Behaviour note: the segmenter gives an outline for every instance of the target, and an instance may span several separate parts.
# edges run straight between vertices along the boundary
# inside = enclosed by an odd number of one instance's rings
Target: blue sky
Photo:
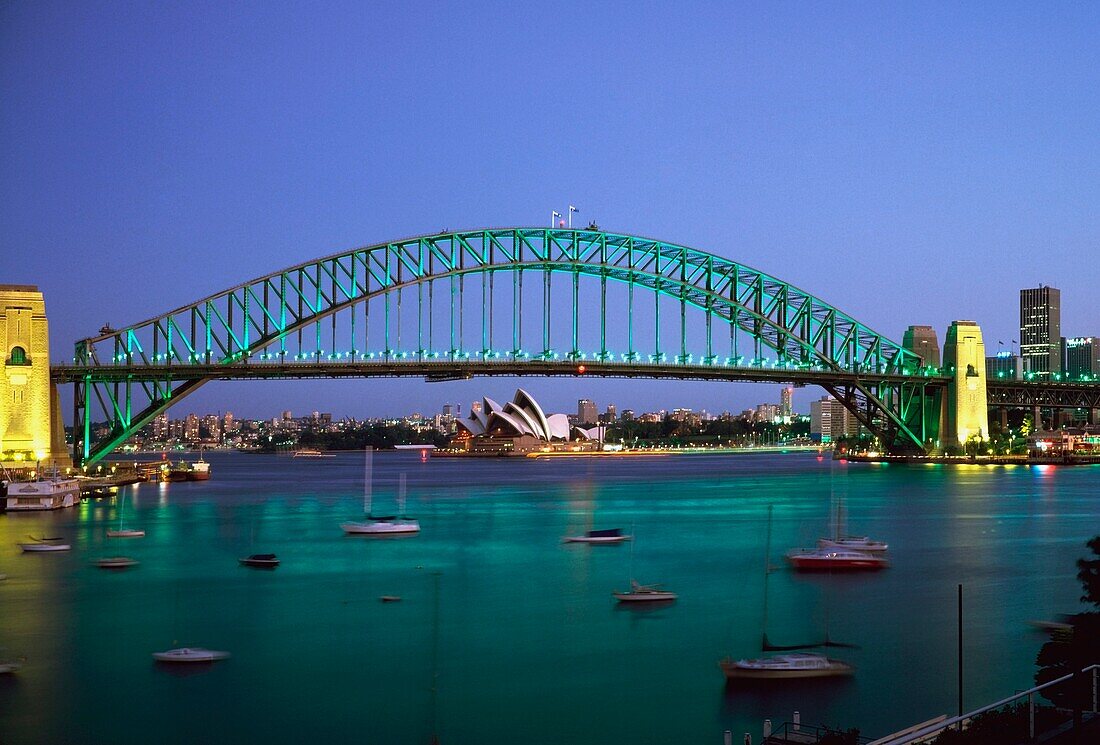
[[[572,203],[606,229],[652,236],[719,253],[802,286],[896,340],[910,323],[932,323],[941,336],[953,318],[975,319],[985,328],[988,349],[1018,337],[1018,288],[1045,283],[1061,288],[1065,335],[1100,335],[1098,245],[1100,241],[1100,7],[1094,4],[954,3],[559,3],[36,3],[0,4],[0,282],[38,284],[46,294],[54,356],[69,356],[72,342],[102,326],[136,322],[260,274],[334,251],[443,228],[543,224],[550,210]],[[227,410],[258,417],[285,408],[361,416],[437,410],[443,402],[510,397],[512,380],[429,385],[416,381],[213,384],[171,412]],[[571,410],[581,395],[638,409],[684,406],[720,411],[778,399],[776,386],[533,379],[523,383],[552,409]],[[817,391],[798,392],[802,411]]]

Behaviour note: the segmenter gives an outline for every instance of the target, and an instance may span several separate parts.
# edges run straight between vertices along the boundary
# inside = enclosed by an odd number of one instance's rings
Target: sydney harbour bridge
[[[53,383],[74,385],[74,464],[92,465],[172,405],[212,380],[415,376],[434,381],[490,375],[589,376],[772,382],[819,385],[842,403],[891,451],[925,452],[939,440],[946,399],[960,371],[926,366],[922,358],[823,300],[780,279],[717,254],[652,239],[597,230],[541,228],[501,228],[438,233],[348,250],[268,274],[141,322],[77,341],[72,363],[51,365]],[[989,406],[1100,409],[1100,383],[985,381]],[[92,423],[106,421],[109,434],[96,440]]]

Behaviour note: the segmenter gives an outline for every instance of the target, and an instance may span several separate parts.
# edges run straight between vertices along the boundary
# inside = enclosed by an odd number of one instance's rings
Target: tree
[[[1068,631],[1055,633],[1052,639],[1043,645],[1035,662],[1039,668],[1035,676],[1036,684],[1042,684],[1066,675],[1077,673],[1091,664],[1100,663],[1100,612],[1093,611],[1076,614],[1069,619],[1071,627]],[[1082,558],[1077,561],[1078,572],[1077,577],[1084,589],[1081,600],[1100,609],[1100,534],[1089,540],[1087,545],[1095,558]],[[1078,675],[1078,680],[1046,689],[1043,695],[1057,705],[1077,709],[1083,709],[1091,706],[1091,676]]]

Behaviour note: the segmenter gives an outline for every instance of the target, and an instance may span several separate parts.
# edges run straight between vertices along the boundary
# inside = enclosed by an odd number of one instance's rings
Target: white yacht
[[[631,579],[631,589],[625,592],[621,591],[616,591],[612,593],[616,600],[625,603],[654,603],[675,601],[678,597],[676,593],[660,589],[660,584],[643,585]]]

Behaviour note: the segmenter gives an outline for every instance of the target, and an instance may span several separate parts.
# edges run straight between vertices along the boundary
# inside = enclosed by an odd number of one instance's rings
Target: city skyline
[[[453,33],[533,24],[514,9],[446,11],[413,22],[397,9],[348,9],[340,23],[317,18],[328,55],[312,56],[318,37],[299,38],[294,13],[263,17],[241,8],[155,8],[132,14],[44,5],[5,8],[0,80],[10,95],[0,128],[3,156],[0,250],[21,260],[5,270],[5,281],[37,284],[45,291],[55,360],[67,358],[73,342],[105,324],[129,324],[268,271],[336,250],[452,226],[543,224],[550,212],[578,206],[577,220],[703,248],[759,268],[814,293],[898,342],[908,325],[930,324],[942,338],[951,320],[977,320],[990,341],[1016,339],[1015,291],[1040,282],[1062,288],[1062,326],[1077,336],[1090,336],[1089,277],[1075,266],[1095,246],[1096,152],[1090,147],[1098,95],[1086,72],[1064,77],[1062,69],[1087,70],[1097,9],[1084,8],[1054,16],[1026,6],[997,9],[998,33],[971,48],[974,29],[989,29],[989,9],[939,6],[751,17],[734,8],[676,16],[696,52],[653,62],[638,53],[668,20],[660,9],[573,9],[590,23],[545,28],[560,55],[522,62],[514,75],[493,72],[517,51],[509,47],[440,68],[436,48]],[[468,397],[462,384],[403,381],[212,384],[195,395],[200,409],[239,401],[258,410],[274,399],[331,408],[373,392],[378,403],[410,398],[420,407]],[[766,396],[756,386],[610,381],[607,390],[624,386],[645,405],[680,395],[685,406],[738,408]],[[558,97],[634,101],[664,114],[640,130],[627,115],[592,119],[566,106],[528,117],[545,99],[527,80],[563,81]],[[477,96],[479,113],[444,124],[433,112],[434,101]],[[610,23],[624,33],[599,40],[606,54],[591,58],[594,29]],[[396,64],[393,74],[352,51],[365,44]],[[484,177],[460,185],[434,177],[438,167]],[[98,258],[64,272],[75,246]],[[708,36],[718,24],[742,44],[714,44]],[[1057,110],[1066,127],[1040,127],[1048,110]],[[1042,39],[1058,38],[1060,58],[1052,62]],[[638,72],[624,77],[610,59],[627,60]],[[79,125],[54,113],[59,109],[83,112]],[[189,43],[180,49],[170,29],[186,29]],[[880,267],[881,279],[867,283],[863,266]],[[376,112],[402,110],[401,127]],[[274,90],[259,83],[272,76],[285,83]],[[516,168],[539,176],[515,180]],[[411,86],[421,94],[402,107]]]

